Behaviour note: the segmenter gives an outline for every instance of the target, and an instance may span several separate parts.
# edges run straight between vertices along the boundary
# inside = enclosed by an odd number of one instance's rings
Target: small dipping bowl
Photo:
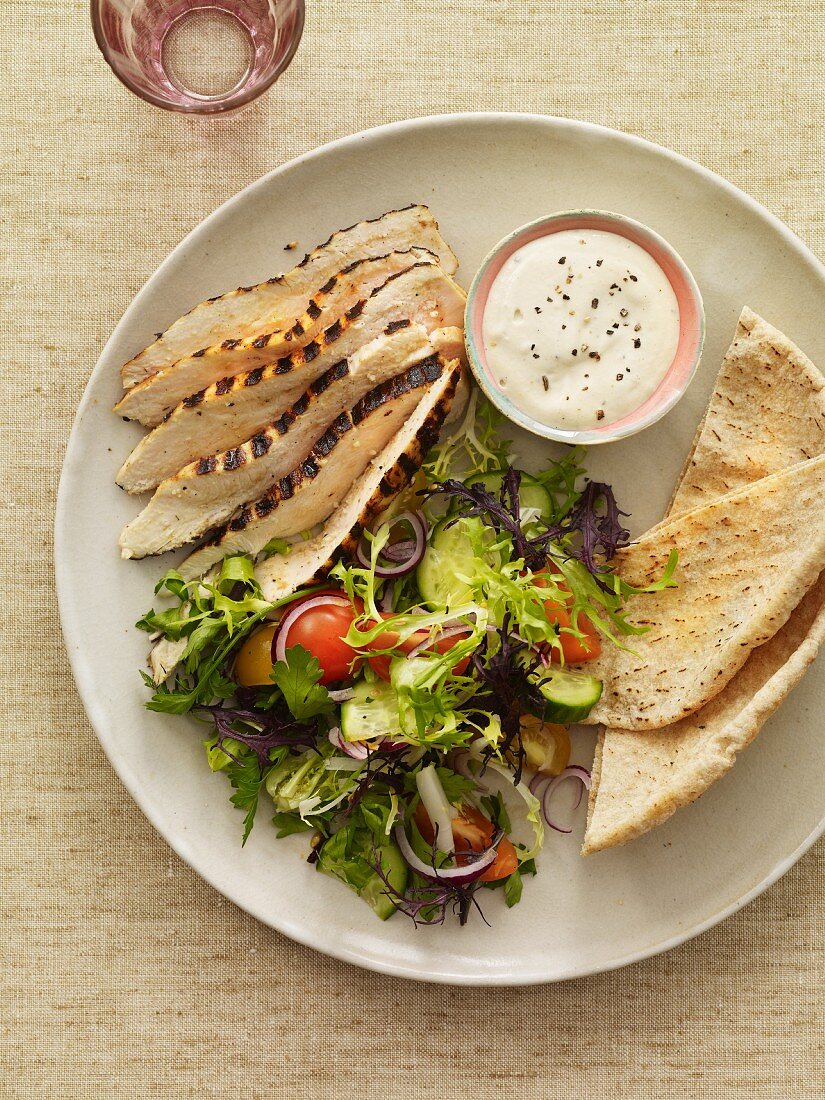
[[[701,295],[693,275],[677,252],[661,237],[643,224],[617,213],[593,210],[575,210],[548,215],[515,230],[496,245],[482,262],[469,290],[465,316],[465,338],[470,367],[478,384],[491,403],[509,419],[537,436],[566,443],[591,445],[615,441],[637,433],[661,419],[681,398],[693,378],[700,361],[705,335],[705,319]],[[611,233],[629,240],[646,251],[663,271],[675,294],[679,313],[679,339],[672,363],[656,389],[638,408],[616,420],[587,429],[572,429],[551,426],[535,419],[514,404],[497,383],[488,366],[483,336],[483,317],[492,286],[507,260],[522,247],[539,238],[567,230],[597,230]]]

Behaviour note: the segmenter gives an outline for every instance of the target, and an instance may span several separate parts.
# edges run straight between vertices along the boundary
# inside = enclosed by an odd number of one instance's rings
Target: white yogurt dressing
[[[671,366],[679,340],[679,313],[676,295],[663,270],[650,254],[631,240],[603,230],[567,230],[538,238],[519,249],[505,263],[491,287],[483,315],[482,334],[489,371],[497,384],[517,408],[550,427],[588,429],[613,422],[636,409],[653,393]]]

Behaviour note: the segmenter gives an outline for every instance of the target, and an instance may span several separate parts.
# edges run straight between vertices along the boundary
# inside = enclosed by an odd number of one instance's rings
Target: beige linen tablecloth
[[[78,702],[59,634],[51,565],[52,518],[59,470],[74,411],[100,349],[130,299],[175,243],[223,200],[271,168],[332,138],[403,116],[476,109],[527,110],[590,119],[661,142],[719,172],[762,201],[824,257],[825,7],[817,0],[310,0],[304,43],[291,69],[271,93],[239,118],[206,124],[151,110],[121,88],[95,51],[84,0],[2,0],[0,15],[2,218],[3,545],[2,952],[0,959],[0,1095],[12,1097],[139,1097],[438,1098],[503,1096],[585,1098],[821,1098],[825,1096],[821,952],[825,922],[825,848],[820,844],[766,894],[724,924],[665,956],[593,979],[524,990],[464,990],[424,986],[366,973],[295,945],[237,910],[181,863],[130,800],[103,755]]]

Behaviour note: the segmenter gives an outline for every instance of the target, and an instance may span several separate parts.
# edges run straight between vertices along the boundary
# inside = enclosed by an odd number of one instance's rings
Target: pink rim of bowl
[[[530,432],[543,438],[574,444],[598,444],[618,440],[634,434],[655,423],[675,405],[685,392],[699,366],[705,335],[705,319],[701,295],[693,275],[679,255],[664,239],[644,225],[620,214],[594,210],[573,210],[547,215],[515,230],[496,245],[483,261],[471,285],[466,305],[465,322],[466,343],[470,367],[477,382],[486,396],[505,416]],[[663,270],[676,295],[680,322],[679,340],[673,362],[656,390],[641,406],[620,419],[588,430],[575,430],[552,427],[534,419],[513,403],[494,382],[487,365],[482,333],[483,315],[492,285],[507,260],[523,246],[541,237],[570,229],[608,231],[632,241],[647,251]]]

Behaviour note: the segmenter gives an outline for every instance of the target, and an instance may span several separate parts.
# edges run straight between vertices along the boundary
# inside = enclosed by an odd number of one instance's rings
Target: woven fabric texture
[[[293,66],[271,92],[236,118],[206,123],[150,109],[120,87],[96,51],[84,0],[3,0],[0,24],[0,279],[3,480],[2,669],[2,954],[0,958],[0,1096],[57,1098],[136,1097],[444,1098],[497,1096],[586,1098],[824,1098],[822,959],[825,924],[825,847],[818,845],[772,889],[724,924],[669,954],[597,978],[523,990],[465,990],[424,986],[362,972],[295,945],[234,908],[183,865],[133,805],[103,755],[77,699],[59,632],[51,562],[52,520],[60,465],[76,406],[101,347],[131,298],[171,248],[220,202],[269,169],[336,137],[401,117],[480,109],[526,110],[588,119],[659,141],[717,171],[764,203],[825,258],[825,7],[813,0],[309,0],[306,34]]]

